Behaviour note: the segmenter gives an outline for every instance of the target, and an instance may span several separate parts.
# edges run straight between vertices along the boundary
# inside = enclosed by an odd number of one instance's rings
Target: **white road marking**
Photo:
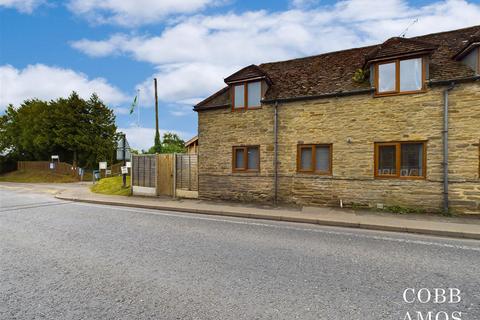
[[[295,230],[295,231],[312,232],[334,235],[349,236],[359,238],[370,239],[382,241],[386,241],[422,245],[440,247],[480,252],[480,247],[474,247],[468,246],[434,242],[421,240],[406,239],[362,234],[340,231],[331,231],[320,229],[304,228],[285,225],[278,225],[248,221],[238,221],[220,218],[210,218],[193,213],[182,213],[178,214],[174,213],[168,213],[161,210],[137,208],[133,209],[108,205],[91,204],[87,203],[71,202],[73,204],[83,206],[90,206],[102,208],[108,207],[116,210],[136,213],[140,212],[159,215],[175,217],[187,219],[211,221],[245,225],[267,227],[271,228]],[[239,217],[230,217],[234,219],[239,219]],[[318,225],[322,227],[331,227],[329,226],[324,226]],[[362,229],[362,231],[368,231],[363,229]],[[448,239],[453,241],[455,239]]]

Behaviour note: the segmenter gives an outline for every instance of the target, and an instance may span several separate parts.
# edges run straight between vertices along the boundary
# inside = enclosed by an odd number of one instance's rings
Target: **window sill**
[[[375,179],[380,179],[380,180],[384,179],[389,180],[426,180],[426,177],[424,176],[420,176],[416,177],[414,176],[410,177],[392,176],[375,176]]]
[[[260,176],[260,171],[232,171],[231,175],[234,176]]]
[[[262,106],[257,106],[259,107],[255,107],[239,108],[232,108],[232,112],[245,112],[251,110],[255,110],[262,109]]]
[[[396,96],[406,95],[419,94],[426,93],[427,91],[427,89],[423,89],[421,90],[414,91],[396,92],[379,93],[375,92],[374,94],[374,98],[379,98],[383,97]]]
[[[325,176],[329,177],[333,176],[331,172],[319,172],[301,171],[297,171],[296,174],[301,175],[319,176]]]

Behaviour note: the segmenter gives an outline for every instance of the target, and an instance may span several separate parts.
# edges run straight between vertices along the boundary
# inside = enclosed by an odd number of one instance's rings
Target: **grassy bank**
[[[29,183],[69,183],[78,181],[74,176],[68,175],[59,174],[54,172],[46,171],[28,171],[18,170],[1,175],[0,176],[0,181],[10,182]]]
[[[122,180],[122,176],[116,176],[114,177],[104,178],[99,181],[91,187],[91,191],[98,193],[112,195],[121,195],[126,196],[130,195],[130,178],[131,177],[127,176],[127,188],[122,187],[123,182]]]

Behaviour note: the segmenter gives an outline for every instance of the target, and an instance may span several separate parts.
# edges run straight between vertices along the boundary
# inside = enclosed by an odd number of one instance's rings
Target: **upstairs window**
[[[384,63],[380,63],[376,65],[376,95],[382,95],[418,92],[424,90],[425,74],[424,62],[422,58],[413,58],[415,59],[396,60]]]
[[[233,110],[246,109],[252,109],[261,107],[261,97],[262,85],[260,81],[253,82],[249,82],[242,84],[234,85],[233,94]]]
[[[245,108],[245,85],[241,84],[243,85],[236,85],[234,88],[234,108],[237,109],[241,109]]]
[[[383,178],[425,178],[426,170],[426,153],[425,155],[426,148],[424,142],[394,142],[390,143],[375,143],[375,176]]]

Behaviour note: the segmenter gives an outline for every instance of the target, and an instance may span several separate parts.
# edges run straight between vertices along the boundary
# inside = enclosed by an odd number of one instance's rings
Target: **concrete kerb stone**
[[[339,227],[344,227],[365,229],[381,231],[400,232],[458,238],[462,238],[480,240],[480,233],[461,232],[442,230],[415,228],[398,226],[341,221],[329,220],[325,220],[313,218],[292,216],[271,215],[265,214],[251,214],[242,212],[228,211],[222,211],[207,209],[188,208],[156,205],[147,205],[134,203],[118,202],[104,200],[84,199],[68,196],[64,196],[58,194],[54,197],[63,200],[78,202],[117,206],[177,212],[192,213],[208,215],[236,217],[253,219],[268,220],[302,223]]]

